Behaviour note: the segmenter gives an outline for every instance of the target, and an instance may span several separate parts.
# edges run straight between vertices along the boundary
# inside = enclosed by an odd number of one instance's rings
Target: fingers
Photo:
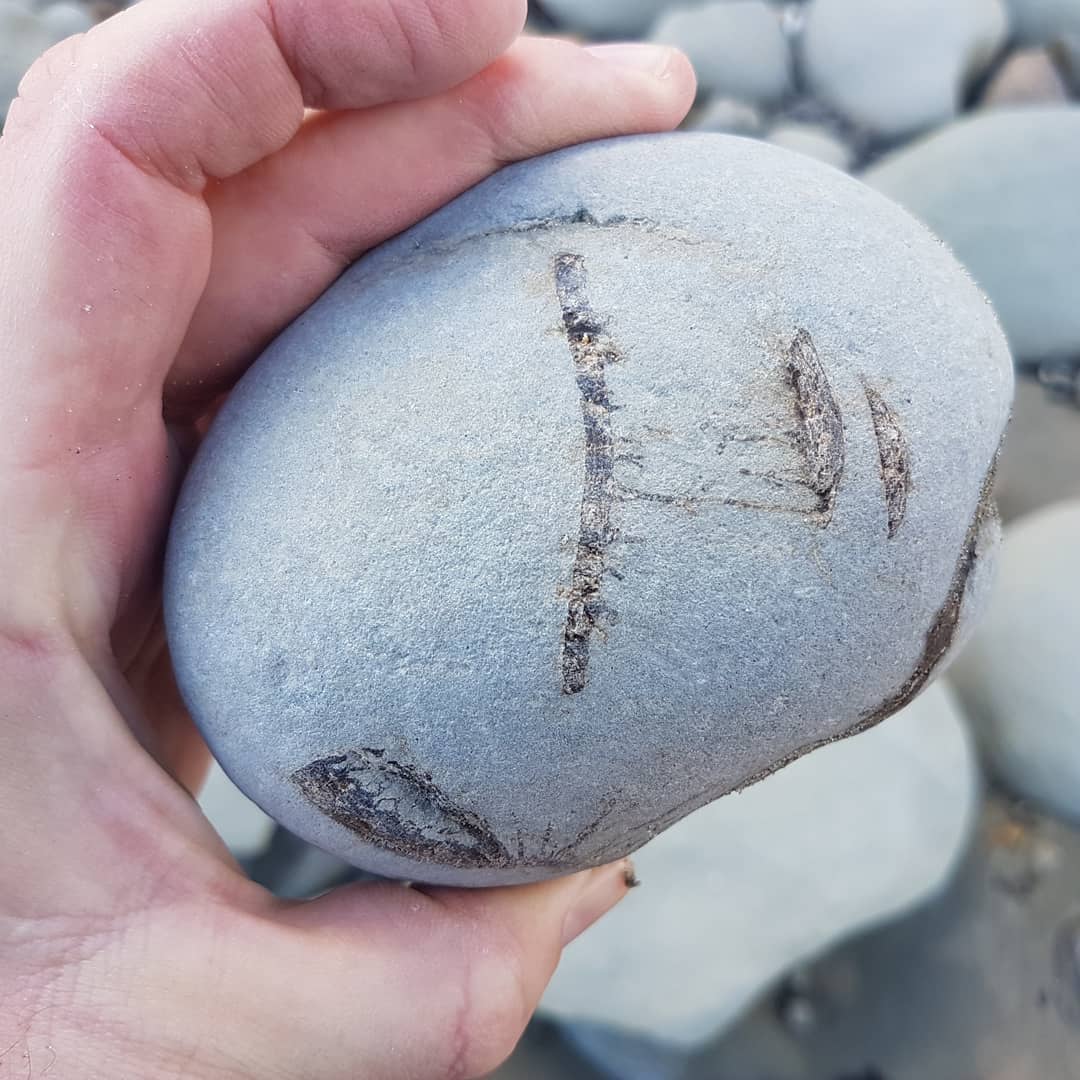
[[[694,76],[688,61],[674,50],[632,46],[605,47],[590,51],[559,40],[521,39],[505,56],[461,86],[420,101],[319,118],[308,124],[286,149],[211,192],[215,249],[208,283],[169,383],[170,406],[182,416],[231,383],[259,348],[322,292],[351,260],[475,184],[502,165],[574,143],[607,136],[669,129],[680,122],[694,99]]]
[[[200,193],[207,179],[233,175],[286,144],[303,121],[303,104],[362,107],[404,96],[429,95],[481,68],[511,40],[524,13],[519,0],[151,0],[52,50],[27,74],[0,139],[0,252],[0,373],[5,391],[0,397],[0,499],[19,510],[0,575],[25,579],[25,603],[15,596],[8,610],[43,611],[50,596],[77,595],[79,604],[64,602],[80,636],[97,631],[155,543],[168,500],[167,440],[161,424],[161,387],[210,271],[211,219]],[[114,600],[83,596],[88,580]],[[30,633],[21,616],[15,631]]]

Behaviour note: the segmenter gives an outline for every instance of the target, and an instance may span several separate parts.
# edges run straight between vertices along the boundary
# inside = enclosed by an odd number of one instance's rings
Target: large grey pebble
[[[802,156],[746,139],[685,133],[590,144],[508,169],[360,262],[272,345],[227,402],[189,475],[175,516],[167,568],[168,623],[179,684],[219,760],[246,794],[293,831],[377,873],[470,885],[533,880],[622,856],[708,800],[753,782],[818,745],[872,725],[905,703],[930,678],[980,606],[996,538],[986,482],[1009,411],[1013,372],[1005,341],[985,300],[945,248],[903,211],[860,183]]]
[[[990,296],[1002,320],[1017,359],[1034,362],[1080,355],[1080,195],[1080,107],[995,110],[965,119],[883,160],[864,175],[865,181],[909,208],[946,241]]]
[[[679,0],[542,0],[542,10],[563,27],[599,37],[636,37],[644,35],[662,11]]]
[[[652,41],[679,47],[693,63],[702,93],[733,97],[760,106],[775,105],[790,91],[792,75],[791,52],[777,9],[762,0],[718,0],[698,7],[675,8],[665,14],[657,23],[651,36]]]
[[[1015,36],[1020,42],[1028,44],[1047,44],[1059,39],[1064,34],[1072,33],[1080,34],[1080,0],[1007,0]]]
[[[1075,823],[1080,823],[1080,590],[1080,499],[1046,508],[1009,527],[1001,559],[1001,577],[990,603],[987,619],[955,666],[955,679],[994,770],[1015,792],[1034,800]]]
[[[778,978],[838,941],[899,914],[938,892],[966,849],[977,811],[980,784],[970,738],[951,692],[940,682],[876,730],[819,751],[745,792],[721,800],[693,814],[637,853],[634,861],[642,884],[615,911],[567,950],[541,1005],[542,1011],[564,1020],[607,1025],[629,1035],[644,1036],[662,1046],[690,1053],[720,1033]]]
[[[985,88],[980,103],[984,107],[1003,107],[1040,104],[1060,104],[1068,101],[1069,92],[1063,76],[1048,50],[1040,48],[1031,48],[1013,53]]]
[[[767,138],[769,142],[809,156],[841,170],[849,170],[855,159],[854,150],[823,125],[787,121],[776,125],[769,131]]]
[[[814,0],[808,7],[801,46],[803,69],[810,88],[860,126],[887,140],[908,135],[946,122],[958,113],[966,85],[983,69],[1006,39],[1008,23],[1002,0],[880,0]]]

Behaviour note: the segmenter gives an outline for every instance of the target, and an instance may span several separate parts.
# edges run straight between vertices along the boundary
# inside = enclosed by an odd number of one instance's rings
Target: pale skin
[[[512,1050],[566,943],[625,895],[626,866],[616,865],[534,887],[483,891],[354,886],[305,904],[280,902],[245,878],[193,801],[210,759],[176,693],[160,623],[159,572],[164,531],[182,469],[215,406],[269,338],[324,290],[350,261],[506,163],[586,139],[675,127],[693,100],[694,77],[681,54],[622,47],[594,53],[565,42],[518,40],[525,0],[148,0],[48,53],[25,78],[0,144],[0,582],[0,1077],[76,1080],[405,1078],[474,1077],[490,1071]]]

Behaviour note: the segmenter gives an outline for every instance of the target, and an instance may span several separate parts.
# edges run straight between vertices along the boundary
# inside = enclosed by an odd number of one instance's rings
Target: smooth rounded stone
[[[1009,527],[1002,554],[1000,581],[992,596],[986,620],[955,665],[955,680],[992,768],[1013,791],[1076,823],[1080,823],[1080,665],[1076,662],[1080,635],[1080,498],[1043,509]]]
[[[953,250],[987,292],[1002,321],[1017,359],[1034,362],[1080,355],[1080,305],[1077,301],[1077,283],[1080,279],[1080,201],[1077,196],[1077,179],[1080,175],[1080,108],[1030,108],[988,111],[960,121],[914,145],[890,155],[863,174],[863,179],[922,218]]]
[[[637,853],[635,863],[642,885],[603,921],[567,949],[540,1008],[565,1021],[599,1024],[688,1054],[717,1035],[784,974],[843,938],[897,916],[933,895],[945,884],[966,849],[977,813],[979,785],[974,749],[952,694],[941,681],[876,730],[816,752],[739,795],[727,797],[693,814]]]
[[[709,800],[754,782],[814,747],[870,726],[908,702],[964,636],[981,605],[998,534],[986,483],[1010,409],[1013,365],[989,305],[945,248],[898,206],[834,169],[764,143],[720,135],[674,134],[592,143],[507,169],[359,262],[278,338],[230,396],[190,472],[176,510],[167,562],[167,616],[176,672],[187,701],[223,767],[247,795],[290,830],[372,872],[440,883],[486,885],[539,879],[621,857]]]
[[[838,138],[828,129],[820,125],[786,122],[774,126],[766,137],[769,142],[793,151],[804,154],[844,171],[849,170],[856,158],[853,149]]]
[[[1055,104],[1068,102],[1068,88],[1050,53],[1044,49],[1026,49],[1013,54],[989,83],[980,102],[982,107],[994,107],[1041,104]]]
[[[229,849],[238,858],[249,858],[263,851],[269,843],[274,830],[274,822],[236,787],[215,763],[209,774],[198,799],[200,807]]]
[[[540,7],[554,22],[563,27],[599,37],[639,37],[644,35],[664,9],[674,5],[679,0],[542,0]]]
[[[1015,38],[1021,43],[1037,45],[1048,44],[1069,33],[1080,34],[1080,0],[1007,0]]]
[[[722,97],[710,100],[701,108],[691,114],[686,125],[688,129],[697,131],[750,136],[760,135],[764,128],[764,119],[761,112],[753,106],[735,99]]]
[[[775,105],[792,89],[792,63],[791,52],[777,9],[762,0],[718,0],[698,7],[674,8],[660,18],[653,30],[650,40],[682,49],[693,63],[701,93],[732,97],[760,106]]]
[[[966,86],[986,66],[1006,39],[1009,22],[1001,0],[878,0],[814,0],[808,7],[801,45],[801,62],[807,83],[814,92],[860,126],[885,139],[895,139],[942,124],[958,114]]]

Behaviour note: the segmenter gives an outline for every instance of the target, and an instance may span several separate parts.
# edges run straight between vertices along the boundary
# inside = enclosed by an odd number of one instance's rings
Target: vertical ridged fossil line
[[[594,313],[587,295],[588,278],[583,255],[568,253],[556,256],[554,270],[555,284],[580,394],[584,431],[584,474],[579,533],[570,586],[562,647],[562,692],[570,696],[586,688],[592,635],[606,614],[602,593],[608,549],[618,533],[610,521],[615,495],[614,461],[615,457],[611,403],[606,378],[606,367],[623,359],[622,354],[606,332],[603,320]]]

